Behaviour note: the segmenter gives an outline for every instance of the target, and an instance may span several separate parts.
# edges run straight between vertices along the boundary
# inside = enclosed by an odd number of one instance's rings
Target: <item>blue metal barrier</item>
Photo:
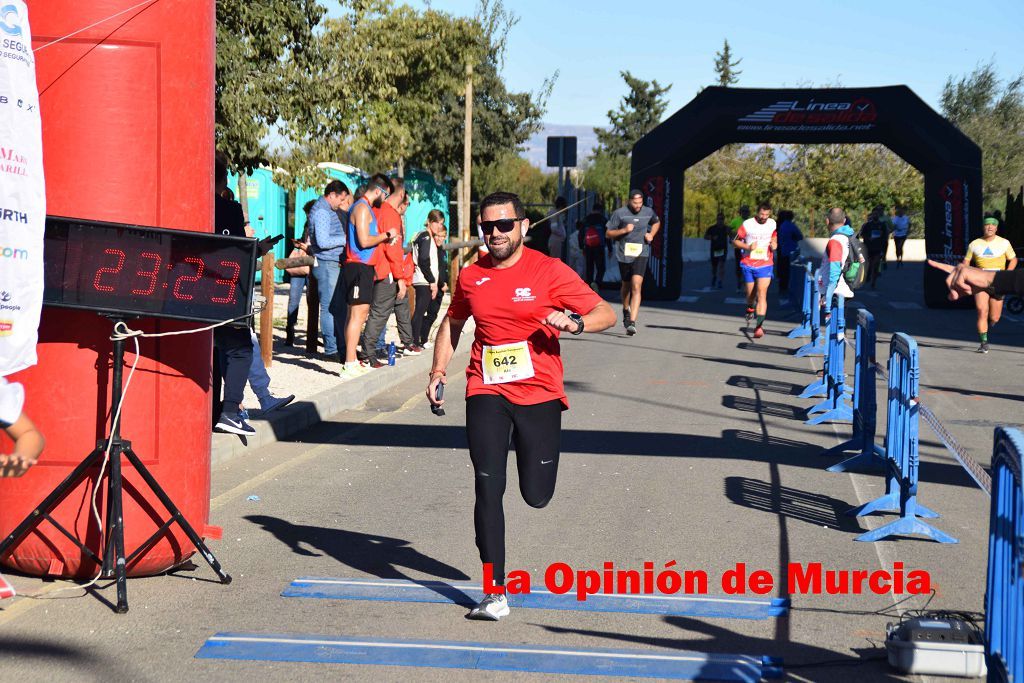
[[[811,271],[809,275],[810,283],[810,304],[811,312],[810,331],[811,341],[795,351],[795,357],[801,357],[815,355],[824,355],[824,339],[822,338],[820,321],[821,313],[819,284],[817,274]]]
[[[826,399],[808,410],[809,418],[805,423],[809,425],[817,425],[827,422],[853,421],[853,409],[846,400],[851,388],[846,384],[845,363],[846,352],[845,325],[845,297],[835,295],[831,304],[828,328],[825,361],[822,378]]]
[[[875,443],[877,427],[876,368],[875,350],[876,346],[876,331],[874,317],[867,309],[858,309],[855,336],[855,370],[853,394],[853,427],[851,439],[824,451],[821,455],[832,456],[856,449],[859,453],[827,469],[832,472],[841,472],[855,469],[866,470],[879,470],[883,464],[886,450]]]
[[[917,342],[903,333],[896,333],[891,340],[888,373],[887,426],[885,443],[886,493],[877,499],[847,512],[853,516],[864,516],[877,512],[899,512],[899,519],[859,536],[854,540],[873,542],[893,536],[920,534],[942,543],[958,543],[956,539],[920,520],[919,517],[939,517],[936,513],[917,503],[917,494],[919,473],[918,412],[919,378],[920,370]]]
[[[992,460],[993,480],[990,513],[990,525],[985,608],[985,641],[989,681],[1024,681],[1024,559],[1024,493],[1022,489],[1022,454],[1024,450],[1024,435],[1017,429],[996,427]]]
[[[790,282],[790,300],[794,307],[801,311],[801,324],[787,334],[787,338],[803,338],[811,335],[812,331],[811,325],[813,300],[813,269],[810,263],[801,263],[798,268],[805,276],[801,278],[791,277]],[[795,269],[796,263],[790,267]]]

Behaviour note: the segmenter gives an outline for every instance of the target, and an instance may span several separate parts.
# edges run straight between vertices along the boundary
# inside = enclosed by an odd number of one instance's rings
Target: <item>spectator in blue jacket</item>
[[[311,273],[317,280],[320,303],[320,330],[323,336],[324,354],[330,360],[338,360],[339,342],[337,337],[335,320],[343,321],[347,318],[343,292],[336,295],[341,269],[341,261],[346,244],[345,230],[335,210],[346,210],[352,205],[352,196],[347,186],[339,180],[334,180],[327,184],[323,196],[316,201],[309,213],[309,225],[307,232],[310,241],[309,252],[316,260]]]
[[[778,280],[780,291],[784,296],[789,286],[791,260],[799,254],[800,247],[798,243],[803,240],[803,235],[793,220],[794,212],[787,210],[781,210],[779,214],[778,240],[779,248],[779,257],[776,263]]]

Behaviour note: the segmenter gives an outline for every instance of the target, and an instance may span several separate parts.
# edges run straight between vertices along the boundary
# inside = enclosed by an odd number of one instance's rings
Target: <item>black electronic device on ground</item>
[[[986,675],[984,640],[980,629],[972,623],[951,615],[936,613],[906,619],[897,624],[889,624],[887,628],[886,646],[889,664],[903,673],[942,675],[965,677],[980,677]]]

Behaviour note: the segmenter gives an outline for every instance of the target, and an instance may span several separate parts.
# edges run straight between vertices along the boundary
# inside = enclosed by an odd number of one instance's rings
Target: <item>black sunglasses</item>
[[[498,219],[500,220],[488,221],[481,221],[480,226],[483,234],[489,236],[497,229],[502,233],[508,233],[512,231],[518,221],[515,219]]]

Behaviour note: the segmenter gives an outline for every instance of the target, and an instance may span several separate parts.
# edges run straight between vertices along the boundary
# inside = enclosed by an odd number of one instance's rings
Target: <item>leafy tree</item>
[[[475,170],[507,156],[509,152],[518,151],[534,132],[538,130],[553,83],[552,79],[545,80],[537,93],[509,92],[499,72],[497,61],[488,59],[474,67],[474,93],[472,162]],[[416,164],[429,169],[440,177],[462,176],[463,150],[462,134],[465,116],[465,92],[445,93],[438,100],[436,109],[430,116],[421,121],[417,130],[421,144],[413,158]]]
[[[630,171],[630,160],[627,156],[598,151],[587,161],[582,170],[582,186],[589,190],[597,193],[602,199],[606,206],[613,206],[624,202],[629,189]]]
[[[665,96],[671,88],[671,84],[663,87],[656,81],[646,81],[635,77],[629,71],[619,72],[630,90],[620,101],[618,111],[608,111],[610,128],[594,128],[599,143],[592,156],[585,164],[582,170],[583,185],[589,190],[597,192],[609,206],[624,202],[629,189],[630,171],[630,157],[634,143],[660,123],[668,104]]]
[[[428,170],[440,177],[454,177],[462,174],[465,72],[467,62],[474,65],[473,165],[486,165],[520,146],[538,128],[552,80],[545,81],[538,93],[509,92],[500,73],[508,33],[518,20],[497,0],[482,0],[474,18],[457,17],[428,8],[421,11],[402,5],[393,8],[382,0],[349,0],[344,17],[327,22],[320,42],[316,73],[303,97],[316,99],[318,106],[301,111],[289,123],[289,136],[296,151],[289,163],[300,175],[317,160],[332,159],[368,168],[389,168],[400,162]]]
[[[267,146],[268,132],[281,119],[289,116],[296,100],[295,94],[303,92],[310,66],[317,53],[314,31],[326,10],[315,0],[216,0],[216,36],[215,131],[217,148],[227,155],[234,167],[248,171],[271,160],[272,155]]]
[[[557,193],[557,179],[555,174],[543,172],[513,151],[508,151],[490,164],[476,167],[473,172],[472,181],[473,195],[481,197],[498,190],[515,192],[526,204],[550,204]]]
[[[727,87],[737,83],[742,72],[735,68],[742,62],[741,57],[733,61],[730,46],[727,39],[725,39],[722,50],[716,53],[714,63],[714,69],[717,76],[718,86]]]
[[[671,88],[671,84],[663,87],[656,81],[645,81],[634,76],[629,71],[619,72],[630,91],[622,98],[617,111],[608,111],[610,129],[594,129],[598,139],[600,151],[613,155],[626,156],[630,154],[635,143],[660,123],[668,104],[665,96]]]
[[[1008,188],[1017,188],[1024,183],[1024,108],[1024,74],[1004,83],[997,75],[995,64],[991,62],[975,69],[972,73],[957,80],[949,77],[944,86],[941,98],[942,113],[981,147],[983,168],[983,200],[986,209],[1000,208]]]
[[[886,148],[879,145],[828,144],[824,145],[736,145],[721,149],[692,167],[686,174],[686,234],[695,234],[702,227],[695,224],[696,216],[692,213],[690,194],[695,192],[712,199],[714,210],[722,209],[731,219],[740,204],[753,205],[763,200],[770,201],[776,210],[786,208],[796,212],[798,223],[810,229],[812,236],[823,227],[823,213],[831,206],[840,206],[846,209],[854,223],[862,221],[873,206],[880,204],[890,208],[898,203],[907,206],[912,219],[923,212],[923,179],[920,173]],[[921,228],[921,220],[914,220],[914,226]]]

